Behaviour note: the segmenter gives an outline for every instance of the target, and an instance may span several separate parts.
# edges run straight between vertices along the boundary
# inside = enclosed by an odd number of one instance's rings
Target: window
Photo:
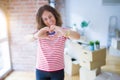
[[[5,74],[11,70],[11,64],[10,59],[9,46],[8,34],[7,21],[6,17],[3,11],[0,9],[0,78],[5,75]]]

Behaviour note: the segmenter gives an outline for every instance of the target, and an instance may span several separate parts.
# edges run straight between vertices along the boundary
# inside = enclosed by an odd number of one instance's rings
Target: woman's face
[[[49,27],[52,25],[56,25],[56,20],[54,16],[51,12],[47,11],[44,11],[42,15],[42,19],[45,25],[47,25]]]

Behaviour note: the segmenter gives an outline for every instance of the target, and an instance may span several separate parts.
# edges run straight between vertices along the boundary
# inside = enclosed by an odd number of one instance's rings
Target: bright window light
[[[7,26],[6,19],[4,14],[0,9],[0,39],[7,37]]]

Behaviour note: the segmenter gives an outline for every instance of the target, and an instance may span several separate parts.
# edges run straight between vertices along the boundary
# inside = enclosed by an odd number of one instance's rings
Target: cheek
[[[45,25],[47,22],[48,21],[44,21]]]
[[[44,24],[47,25],[47,21],[43,21]]]
[[[54,24],[56,24],[56,19],[54,17]]]
[[[44,21],[44,24],[49,27],[50,27],[49,23],[46,21]]]

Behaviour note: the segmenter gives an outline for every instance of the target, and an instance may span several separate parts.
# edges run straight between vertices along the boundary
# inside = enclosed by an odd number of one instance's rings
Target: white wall
[[[76,23],[78,28],[80,28],[80,24],[82,20],[85,20],[90,21],[90,24],[86,31],[87,31],[86,33],[87,37],[91,40],[100,40],[102,45],[106,46],[107,44],[108,29],[109,23],[109,17],[112,16],[117,16],[118,20],[118,23],[120,23],[120,5],[112,5],[112,4],[108,6],[104,5],[103,6],[102,0],[66,0],[65,4],[66,6],[66,17],[67,23],[66,21],[67,26],[68,26],[72,27],[74,23]],[[120,27],[120,24],[118,24],[118,27]]]

